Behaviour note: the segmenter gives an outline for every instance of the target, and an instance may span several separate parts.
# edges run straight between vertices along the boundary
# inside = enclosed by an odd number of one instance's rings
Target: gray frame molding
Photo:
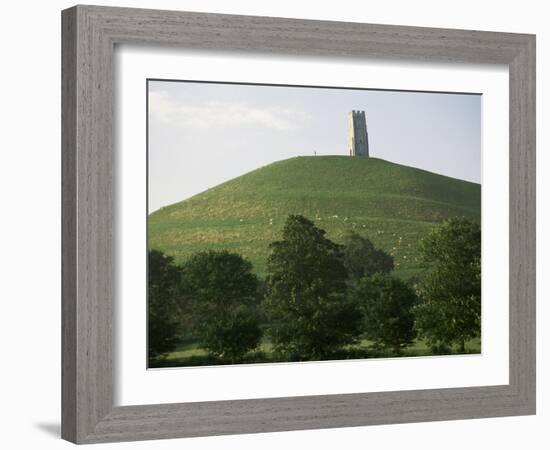
[[[533,414],[535,409],[535,39],[533,35],[257,17],[89,6],[75,6],[62,13],[62,334],[62,438],[78,443],[87,443],[278,431]],[[380,57],[413,60],[505,64],[509,66],[510,96],[510,378],[508,385],[479,387],[190,403],[114,407],[112,347],[113,327],[113,125],[113,49],[118,43],[151,44],[197,49],[232,50],[338,58]]]

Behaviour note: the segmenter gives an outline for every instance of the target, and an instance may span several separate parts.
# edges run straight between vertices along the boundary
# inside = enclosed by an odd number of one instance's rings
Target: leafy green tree
[[[389,349],[396,355],[400,355],[403,348],[413,343],[415,336],[413,308],[417,303],[417,297],[412,287],[399,279],[389,275],[377,273],[371,277],[364,277],[352,288],[352,297],[362,309],[364,317],[364,336],[375,343],[376,347]]]
[[[352,281],[357,281],[366,276],[371,276],[377,273],[390,273],[394,268],[394,258],[383,251],[375,248],[371,241],[367,238],[355,233],[351,233],[347,237],[345,245],[343,248],[343,260],[349,276]]]
[[[148,352],[150,361],[160,358],[174,349],[179,337],[179,333],[183,322],[182,318],[186,312],[184,298],[182,294],[182,273],[181,268],[174,263],[173,258],[165,255],[157,250],[149,250],[148,255]]]
[[[340,347],[354,342],[360,330],[360,313],[353,302],[345,298],[347,273],[343,264],[340,247],[325,237],[325,231],[317,227],[308,219],[299,215],[291,215],[287,218],[283,231],[282,240],[271,243],[267,266],[267,293],[264,304],[269,323],[269,335],[276,351],[285,355],[289,358],[312,360],[327,358]]]
[[[259,343],[262,336],[262,332],[259,326],[258,317],[255,310],[245,305],[239,305],[229,309],[223,314],[213,316],[203,323],[201,335],[204,347],[212,354],[225,358],[229,358],[232,362],[236,362],[242,359],[245,354],[256,347]]]
[[[425,261],[433,264],[433,268],[417,285],[418,295],[424,301],[415,308],[416,325],[420,335],[424,336],[433,348],[444,348],[457,343],[461,352],[465,352],[465,341],[480,336],[481,330],[481,232],[479,224],[463,218],[452,218],[435,228],[421,243],[421,253]]]
[[[195,332],[203,347],[216,356],[229,359],[234,362],[240,359],[259,344],[262,335],[256,309],[257,301],[258,280],[252,272],[252,265],[240,255],[226,251],[202,251],[191,256],[184,265],[184,278],[185,292],[192,299]]]

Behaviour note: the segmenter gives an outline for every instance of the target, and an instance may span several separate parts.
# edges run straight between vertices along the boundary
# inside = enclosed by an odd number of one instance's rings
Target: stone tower
[[[356,111],[354,110],[349,113],[349,144],[348,144],[350,156],[360,156],[369,157],[369,150],[368,135],[366,123],[365,112],[363,111]]]

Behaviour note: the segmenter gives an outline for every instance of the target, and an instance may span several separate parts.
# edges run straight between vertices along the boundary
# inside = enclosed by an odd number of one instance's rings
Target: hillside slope
[[[417,252],[418,242],[437,223],[451,216],[464,216],[480,221],[481,197],[480,185],[451,178],[373,158],[352,158],[344,156],[295,157],[273,163],[217,186],[186,200],[160,209],[149,216],[148,227],[148,247],[162,250],[181,262],[193,252],[205,248],[234,250],[251,260],[257,273],[263,276],[269,243],[278,239],[286,217],[290,214],[303,214],[325,229],[329,238],[341,242],[346,233],[352,230],[370,238],[375,244],[394,255],[397,274],[405,278],[417,273],[422,269]]]

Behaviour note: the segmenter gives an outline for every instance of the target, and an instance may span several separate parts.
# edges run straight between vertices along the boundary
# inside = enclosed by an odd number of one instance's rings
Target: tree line
[[[420,245],[421,256],[431,269],[413,284],[405,282],[393,275],[394,264],[393,257],[376,248],[368,238],[355,234],[349,235],[343,245],[330,241],[323,230],[302,215],[290,215],[284,225],[281,240],[271,243],[265,280],[259,279],[253,272],[251,263],[239,254],[227,251],[199,251],[178,266],[171,257],[157,250],[150,250],[148,256],[148,344],[150,361],[162,359],[185,337],[195,340],[212,356],[230,362],[240,362],[248,354],[258,348],[263,336],[268,337],[278,357],[288,361],[315,360],[353,356],[351,347],[362,339],[372,341],[371,350],[399,355],[418,338],[423,338],[435,353],[447,353],[454,344],[461,353],[465,351],[465,342],[480,335],[481,298],[481,234],[479,225],[464,218],[449,219],[433,229]]]

